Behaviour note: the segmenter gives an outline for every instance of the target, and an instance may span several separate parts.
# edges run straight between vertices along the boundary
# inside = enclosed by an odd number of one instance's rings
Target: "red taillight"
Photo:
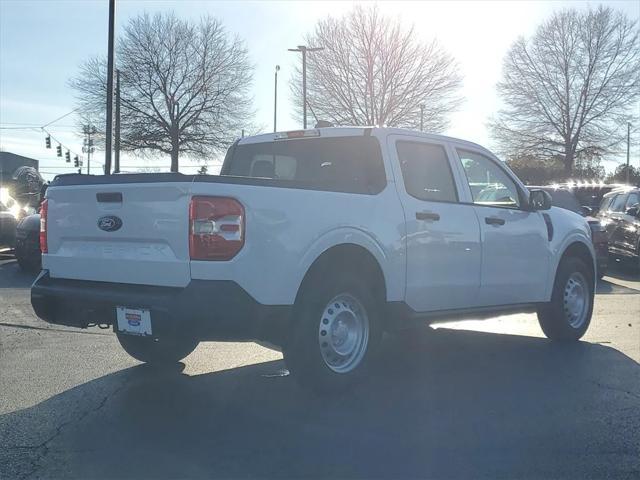
[[[40,218],[40,234],[39,232],[40,248],[42,253],[45,254],[48,252],[47,235],[47,224],[48,204],[48,200],[46,199],[41,203]]]
[[[195,260],[228,260],[234,257],[242,248],[244,244],[244,208],[238,201],[232,198],[222,197],[196,196],[191,199],[189,211],[190,228],[189,233],[189,239],[190,259]]]

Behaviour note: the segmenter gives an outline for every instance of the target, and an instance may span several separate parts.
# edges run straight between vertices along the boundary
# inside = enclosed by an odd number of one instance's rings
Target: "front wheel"
[[[590,323],[593,309],[594,289],[594,284],[591,271],[583,261],[574,257],[569,257],[561,261],[557,272],[551,301],[538,309],[538,317],[541,328],[547,337],[554,340],[578,340],[584,335]]]
[[[352,274],[345,274],[312,282],[303,293],[294,316],[294,331],[292,337],[283,350],[285,362],[292,375],[304,386],[320,392],[339,391],[364,378],[367,374],[372,357],[381,337],[381,325],[380,316],[382,308],[371,283]]]
[[[134,358],[140,361],[154,365],[161,366],[173,365],[186,357],[195,350],[199,342],[193,338],[187,337],[170,337],[161,339],[117,333],[117,337],[119,342],[125,351]]]

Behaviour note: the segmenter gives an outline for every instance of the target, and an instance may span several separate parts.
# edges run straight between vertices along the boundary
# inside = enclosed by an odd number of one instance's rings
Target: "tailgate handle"
[[[100,203],[122,203],[122,193],[118,192],[102,192],[96,194],[97,201]]]

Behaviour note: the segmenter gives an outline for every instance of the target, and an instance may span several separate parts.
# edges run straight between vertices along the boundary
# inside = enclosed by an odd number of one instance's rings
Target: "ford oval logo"
[[[98,227],[102,230],[107,232],[111,232],[119,230],[122,226],[122,221],[119,217],[115,216],[104,216],[98,219]]]

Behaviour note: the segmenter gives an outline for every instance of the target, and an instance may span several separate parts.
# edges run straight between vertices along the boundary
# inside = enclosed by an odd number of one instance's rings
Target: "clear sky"
[[[44,174],[69,172],[68,165],[51,150],[44,149],[44,136],[39,127],[74,109],[73,93],[67,83],[82,61],[94,55],[106,55],[108,0],[0,0],[0,149],[39,159]],[[539,23],[555,10],[570,7],[584,9],[597,6],[597,2],[573,1],[516,1],[386,2],[377,2],[382,12],[399,18],[408,25],[414,24],[416,35],[426,40],[436,38],[458,61],[464,77],[462,93],[466,100],[459,112],[453,115],[448,134],[492,146],[486,127],[487,120],[499,108],[494,86],[500,77],[503,55],[519,35],[531,35]],[[292,116],[295,106],[290,99],[288,83],[297,55],[286,50],[301,43],[303,35],[312,29],[316,21],[329,15],[338,15],[352,8],[353,2],[324,1],[320,2],[246,2],[130,0],[117,0],[116,32],[132,17],[144,12],[175,11],[177,15],[197,19],[203,14],[210,14],[220,19],[229,31],[245,41],[255,68],[253,92],[257,123],[266,131],[273,129],[273,86],[275,65],[280,65],[279,85],[278,130],[300,128]],[[82,140],[75,132],[76,119],[72,115],[48,127],[54,136],[73,151],[81,153]],[[122,169],[135,170],[140,166],[168,168],[169,159],[150,160],[124,156]],[[640,0],[603,2],[627,13],[631,18],[640,19]],[[632,160],[637,165],[640,157],[635,143],[632,150]],[[97,152],[94,164],[103,165],[105,153]],[[192,172],[197,166],[184,164],[183,172]]]

